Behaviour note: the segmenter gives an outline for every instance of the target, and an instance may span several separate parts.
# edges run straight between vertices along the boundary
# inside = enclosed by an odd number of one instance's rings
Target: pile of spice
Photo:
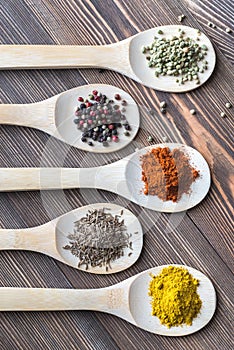
[[[69,234],[68,237],[70,241],[68,245],[62,248],[68,250],[79,259],[78,267],[85,265],[86,271],[90,267],[105,267],[107,272],[111,266],[111,262],[124,256],[124,251],[126,247],[132,250],[131,234],[128,234],[127,229],[124,223],[124,219],[122,219],[123,211],[118,215],[113,216],[112,213],[105,211],[109,209],[103,208],[104,209],[88,211],[85,217],[82,218],[74,223],[74,230],[73,234]],[[130,256],[131,252],[127,255]]]
[[[177,77],[176,82],[183,85],[187,81],[195,81],[198,85],[200,82],[199,73],[203,73],[207,68],[208,63],[205,59],[208,49],[206,45],[200,45],[194,40],[188,37],[185,37],[185,32],[179,28],[179,36],[174,36],[171,38],[166,39],[165,37],[154,37],[154,40],[151,45],[142,47],[142,52],[145,54],[148,61],[148,66],[154,68],[155,68],[155,77],[164,76],[173,76]],[[159,29],[158,34],[162,35],[164,33]],[[198,29],[198,36],[197,40],[199,40],[200,32]]]
[[[124,127],[124,136],[130,136],[130,132],[131,128],[125,115],[127,103],[127,101],[121,98],[120,94],[115,94],[114,99],[110,99],[105,95],[100,92],[94,90],[88,95],[87,99],[79,95],[78,100],[81,104],[75,108],[75,117],[74,122],[77,126],[77,129],[81,130],[82,133],[81,142],[88,142],[88,146],[94,146],[93,140],[101,143],[104,147],[108,146],[110,142],[119,142],[118,128]]]
[[[158,148],[154,148],[141,157],[142,175],[142,180],[144,183],[144,195],[157,195],[162,201],[172,200],[173,202],[177,202],[183,194],[189,194],[191,185],[199,175],[198,171],[190,165],[189,158],[184,152],[179,149],[175,149],[171,151],[168,147],[163,148],[159,147]]]
[[[165,268],[164,268],[160,274],[155,276],[151,275],[152,279],[149,286],[149,295],[152,299],[151,303],[152,307],[152,315],[157,316],[160,320],[161,324],[165,325],[169,328],[173,326],[177,326],[185,324],[191,326],[193,319],[199,314],[202,304],[202,302],[197,292],[197,288],[200,282],[192,276],[185,268],[170,266]]]

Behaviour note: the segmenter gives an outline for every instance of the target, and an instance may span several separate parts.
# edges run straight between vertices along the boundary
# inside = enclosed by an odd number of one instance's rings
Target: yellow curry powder
[[[192,276],[186,269],[181,267],[170,266],[163,269],[159,275],[151,275],[152,279],[149,286],[149,294],[152,298],[151,305],[152,303],[152,315],[156,316],[160,319],[161,323],[165,325],[169,328],[173,326],[177,326],[185,324],[187,325],[191,325],[193,320],[198,314],[201,308],[202,303],[197,291],[197,286],[199,285],[199,281]]]

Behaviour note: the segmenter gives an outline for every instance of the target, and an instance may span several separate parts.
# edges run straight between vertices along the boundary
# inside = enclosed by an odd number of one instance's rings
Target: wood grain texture
[[[187,213],[169,214],[156,213],[142,208],[116,195],[101,191],[87,189],[43,192],[0,193],[0,224],[2,228],[15,228],[32,227],[43,223],[81,205],[91,202],[113,202],[131,209],[141,222],[145,233],[143,250],[139,261],[129,269],[115,275],[98,276],[80,272],[39,253],[21,252],[0,252],[0,285],[16,287],[97,288],[107,286],[153,266],[174,263],[183,263],[202,271],[213,281],[218,297],[218,306],[215,316],[203,330],[188,337],[174,339],[150,334],[110,315],[87,312],[5,312],[0,314],[0,340],[2,350],[77,349],[107,350],[111,349],[152,350],[192,349],[201,350],[229,350],[234,342],[229,328],[233,318],[233,131],[234,109],[225,110],[225,103],[229,101],[234,105],[233,62],[233,33],[227,34],[224,30],[227,25],[233,30],[233,1],[167,0],[96,0],[90,1],[60,0],[1,0],[0,5],[0,44],[51,44],[102,45],[112,43],[158,25],[179,24],[177,17],[183,13],[186,17],[183,24],[199,28],[212,39],[217,55],[217,64],[214,73],[207,83],[197,90],[186,94],[169,94],[149,89],[115,72],[86,69],[80,70],[0,71],[0,103],[32,103],[48,98],[65,90],[88,83],[105,83],[117,86],[127,91],[140,105],[142,116],[141,129],[133,143],[117,153],[106,155],[87,154],[83,151],[71,148],[41,132],[33,129],[11,126],[0,126],[0,167],[47,166],[88,167],[111,163],[133,152],[136,147],[148,146],[147,135],[153,135],[156,143],[167,137],[169,142],[181,142],[198,149],[208,161],[212,174],[212,186],[205,200]],[[168,103],[167,115],[160,114],[159,103],[162,99]],[[217,28],[207,27],[207,21],[215,23]],[[198,113],[192,116],[188,111],[194,107]],[[226,111],[227,118],[220,118],[220,111]]]

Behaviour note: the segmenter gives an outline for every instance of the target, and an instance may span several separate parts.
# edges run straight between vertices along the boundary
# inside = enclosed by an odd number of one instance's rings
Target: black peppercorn
[[[81,109],[85,109],[86,107],[87,106],[83,103],[81,103],[80,108]]]
[[[124,126],[126,130],[129,130],[127,131],[131,130],[131,128],[129,124],[125,124]]]

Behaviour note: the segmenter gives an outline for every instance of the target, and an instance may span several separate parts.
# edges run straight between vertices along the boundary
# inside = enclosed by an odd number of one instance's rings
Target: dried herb
[[[141,157],[142,164],[142,179],[144,182],[144,194],[149,195],[156,195],[164,201],[171,200],[174,202],[178,201],[184,193],[189,193],[191,184],[199,175],[198,171],[191,166],[189,162],[189,157],[182,151],[176,148],[172,151],[167,147],[163,148],[159,147],[151,150]]]
[[[128,234],[126,225],[124,223],[124,219],[121,218],[123,211],[118,215],[113,216],[110,212],[106,212],[107,208],[102,208],[104,209],[88,211],[85,217],[83,217],[74,223],[74,230],[73,234],[69,234],[68,237],[70,241],[68,245],[62,248],[68,250],[79,259],[78,267],[85,265],[86,270],[90,267],[105,267],[107,272],[111,266],[111,262],[124,256],[124,251],[126,247],[132,250],[132,243],[130,240],[131,234]]]

